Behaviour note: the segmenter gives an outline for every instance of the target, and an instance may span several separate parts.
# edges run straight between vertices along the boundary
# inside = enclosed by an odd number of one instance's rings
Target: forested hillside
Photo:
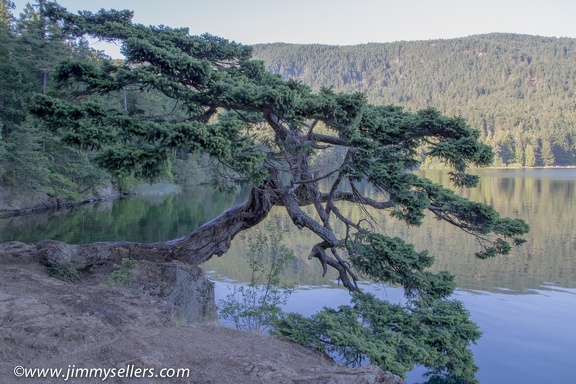
[[[483,141],[494,147],[496,154],[495,165],[552,166],[576,165],[576,39],[539,37],[535,36],[496,33],[449,40],[379,43],[351,46],[298,45],[278,43],[254,46],[254,56],[264,61],[270,70],[287,78],[296,78],[316,88],[327,87],[342,91],[362,91],[373,103],[401,105],[410,110],[433,106],[443,113],[465,117],[474,127],[481,130]]]

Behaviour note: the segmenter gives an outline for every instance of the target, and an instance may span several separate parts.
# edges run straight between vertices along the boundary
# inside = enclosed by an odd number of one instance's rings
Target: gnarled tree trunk
[[[88,244],[72,245],[52,240],[45,240],[38,242],[35,247],[26,248],[25,252],[50,265],[63,267],[70,264],[79,269],[111,261],[115,262],[125,257],[141,260],[156,261],[177,260],[195,265],[199,264],[208,260],[214,255],[221,256],[229,250],[232,239],[240,232],[256,225],[264,219],[278,200],[278,196],[274,193],[276,177],[269,177],[265,183],[260,188],[253,188],[247,201],[230,208],[186,236],[176,239],[163,242],[149,243],[123,242],[100,242]]]

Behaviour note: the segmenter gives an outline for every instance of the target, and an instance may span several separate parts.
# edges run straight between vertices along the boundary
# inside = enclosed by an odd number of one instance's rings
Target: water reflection
[[[528,243],[506,255],[487,260],[477,260],[474,255],[478,248],[471,237],[447,224],[428,218],[420,228],[410,228],[382,213],[373,213],[380,230],[392,236],[399,236],[414,244],[417,250],[427,249],[437,259],[433,270],[447,270],[455,275],[459,289],[491,291],[525,292],[532,289],[539,289],[544,282],[567,288],[576,288],[576,237],[573,230],[576,226],[576,205],[574,195],[576,184],[576,169],[562,169],[500,170],[490,169],[476,172],[481,176],[478,188],[456,190],[461,194],[473,200],[490,204],[505,216],[524,218],[530,225],[532,230],[527,237]],[[170,185],[143,190],[136,197],[105,202],[79,208],[18,217],[0,220],[0,241],[16,240],[31,243],[47,237],[71,243],[125,240],[144,242],[162,241],[183,236],[229,207],[244,200],[245,192],[235,196],[218,193],[207,187],[175,189]],[[267,220],[283,230],[289,246],[298,257],[288,274],[287,279],[300,285],[331,285],[336,275],[330,274],[322,279],[319,263],[306,259],[311,248],[318,240],[310,231],[296,229],[280,207],[273,211]],[[206,263],[207,268],[238,281],[246,281],[249,275],[243,256],[247,245],[247,238],[253,234],[253,230],[239,234],[235,239],[228,254]],[[354,205],[342,203],[341,211],[357,221],[365,214]],[[423,175],[446,186],[449,182],[448,175],[442,171],[424,171]],[[373,191],[366,191],[373,198],[377,197]]]
[[[481,178],[477,189],[457,189],[458,193],[468,198],[494,206],[502,215],[526,220],[532,229],[527,238],[528,242],[520,248],[516,248],[507,256],[500,256],[487,260],[476,259],[474,255],[479,249],[473,238],[448,224],[428,217],[420,228],[410,228],[386,215],[372,211],[378,222],[379,230],[392,236],[398,236],[414,244],[417,250],[427,249],[436,259],[434,271],[447,270],[455,275],[459,289],[515,293],[525,293],[546,283],[562,287],[576,287],[576,251],[574,229],[576,225],[576,209],[574,194],[576,182],[576,169],[532,170],[477,170]],[[279,227],[284,229],[290,246],[299,257],[301,265],[296,268],[297,274],[290,276],[301,284],[321,285],[334,278],[332,274],[326,279],[318,279],[319,267],[314,263],[308,263],[306,257],[317,240],[309,231],[295,229],[281,210],[276,210],[270,217]],[[246,281],[247,271],[243,271],[242,258],[246,245],[247,232],[235,240],[228,256],[223,260],[212,260],[208,264],[211,269],[215,269],[239,281]],[[446,171],[423,171],[423,175],[438,183],[448,185],[449,181]],[[352,204],[342,203],[341,211],[356,221],[363,215],[362,211]]]

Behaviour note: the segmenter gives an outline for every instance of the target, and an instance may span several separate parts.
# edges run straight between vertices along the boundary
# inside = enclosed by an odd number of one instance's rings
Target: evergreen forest
[[[495,149],[494,166],[563,166],[576,165],[576,40],[571,38],[554,38],[514,34],[494,33],[455,39],[368,44],[349,46],[303,45],[279,43],[254,46],[254,57],[263,60],[270,71],[281,74],[285,78],[297,79],[317,89],[325,87],[339,91],[364,92],[372,103],[401,105],[412,111],[432,106],[447,115],[464,117],[471,125],[481,131],[481,140]]]
[[[52,21],[43,15],[43,9],[49,3],[44,0],[31,1],[17,17],[14,13],[14,4],[8,0],[0,0],[0,200],[10,206],[21,208],[44,206],[51,207],[77,203],[131,190],[133,186],[144,181],[131,175],[112,174],[101,167],[92,145],[78,143],[78,137],[71,132],[55,132],[49,129],[45,123],[33,117],[30,111],[33,95],[43,94],[78,102],[98,102],[110,109],[122,110],[129,115],[139,114],[150,119],[161,120],[166,116],[180,114],[180,109],[170,100],[158,92],[150,91],[145,92],[137,86],[129,86],[107,95],[89,95],[81,84],[63,85],[57,74],[63,60],[76,60],[84,62],[86,66],[95,65],[109,58],[104,52],[93,49],[87,39],[73,37],[63,30],[60,23]],[[184,177],[188,179],[201,179],[196,168],[184,166],[184,162],[197,164],[190,154],[183,154],[173,151],[170,166],[162,178],[171,181],[179,181]],[[85,124],[79,119],[76,124]]]
[[[96,57],[85,41],[70,42],[60,33],[57,25],[51,24],[39,15],[39,4],[32,6],[28,5],[17,19],[13,14],[13,4],[6,0],[0,0],[0,174],[1,184],[4,194],[9,193],[8,200],[24,195],[48,196],[58,204],[62,202],[79,200],[97,193],[97,189],[106,183],[107,176],[90,161],[91,156],[89,151],[85,151],[63,144],[57,136],[45,129],[31,118],[28,106],[33,93],[49,93],[54,89],[51,77],[57,63],[62,57],[77,56]]]

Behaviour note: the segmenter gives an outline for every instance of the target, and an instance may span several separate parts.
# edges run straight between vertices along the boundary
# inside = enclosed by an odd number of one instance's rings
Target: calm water
[[[576,338],[576,169],[480,170],[481,182],[477,189],[457,191],[468,198],[490,204],[506,216],[524,218],[532,228],[527,244],[508,255],[488,260],[476,260],[473,255],[477,250],[473,241],[466,235],[434,220],[426,221],[419,229],[410,229],[384,215],[377,214],[380,229],[393,236],[400,236],[415,244],[417,249],[428,249],[436,258],[435,270],[447,270],[456,275],[458,286],[455,296],[464,302],[484,334],[473,350],[480,369],[478,377],[484,383],[569,383],[575,381],[573,369]],[[51,238],[73,243],[113,240],[128,240],[146,242],[165,240],[182,236],[245,197],[242,193],[237,196],[221,195],[207,188],[182,189],[167,185],[141,189],[136,197],[91,205],[75,209],[0,220],[0,241],[17,240],[31,243],[44,238]],[[334,275],[322,278],[319,266],[306,258],[316,239],[308,232],[295,229],[280,209],[272,213],[267,221],[283,229],[291,247],[299,257],[284,278],[301,286],[290,300],[287,310],[310,314],[325,306],[335,306],[348,303],[348,294],[334,283]],[[228,254],[210,261],[204,267],[217,282],[217,296],[225,295],[231,281],[242,282],[248,280],[249,273],[244,256],[249,232],[237,236]],[[396,288],[365,285],[365,289],[393,302],[401,301],[402,293]],[[440,171],[425,171],[426,176],[439,183],[448,184],[447,175]],[[411,383],[421,382],[421,371],[417,369],[408,376]],[[362,214],[351,205],[340,208],[353,216]]]

